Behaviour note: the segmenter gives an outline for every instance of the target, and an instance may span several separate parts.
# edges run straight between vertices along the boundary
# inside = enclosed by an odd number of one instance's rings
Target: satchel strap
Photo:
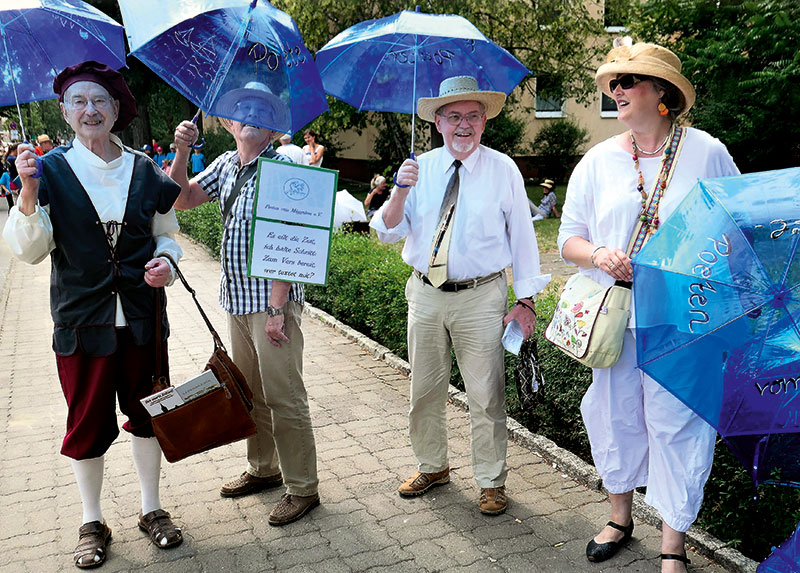
[[[164,389],[169,386],[168,373],[165,367],[163,337],[164,287],[155,289],[154,301],[155,311],[155,366],[152,379],[154,392]]]
[[[211,334],[214,341],[215,349],[218,348],[225,350],[225,347],[220,337],[214,328],[197,298],[196,291],[190,286],[174,260],[167,254],[160,255],[161,256],[169,260],[177,276],[185,288],[191,295],[197,307]]]
[[[234,187],[224,204],[222,212],[222,222],[224,227],[228,219],[234,203],[245,183],[252,177],[256,170],[259,162],[256,160],[246,167],[238,176],[235,182]],[[273,159],[279,155],[270,146],[259,156],[271,159]]]

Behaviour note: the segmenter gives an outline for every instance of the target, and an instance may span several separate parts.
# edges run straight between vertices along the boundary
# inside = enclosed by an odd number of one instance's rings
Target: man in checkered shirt
[[[286,484],[286,493],[268,516],[270,525],[283,525],[297,520],[319,504],[316,450],[306,391],[302,376],[303,335],[300,327],[304,292],[303,285],[250,277],[247,273],[247,255],[253,217],[256,171],[247,169],[261,156],[291,162],[290,158],[274,153],[272,143],[281,133],[247,123],[248,119],[280,125],[289,113],[287,107],[262,84],[250,81],[245,87],[226,93],[218,105],[231,107],[226,115],[243,118],[244,122],[220,120],[234,137],[237,149],[222,154],[190,181],[186,174],[190,148],[198,136],[197,126],[188,121],[182,122],[175,131],[176,155],[171,175],[182,187],[175,205],[175,209],[189,209],[209,201],[218,200],[223,220],[221,259],[220,303],[228,314],[232,358],[245,375],[254,393],[253,419],[258,429],[257,434],[247,440],[247,467],[241,476],[223,485],[220,492],[223,497],[235,497]],[[239,194],[235,193],[239,177]]]

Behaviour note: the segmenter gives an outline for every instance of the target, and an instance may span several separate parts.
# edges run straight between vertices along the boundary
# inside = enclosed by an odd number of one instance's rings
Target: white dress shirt
[[[123,150],[121,156],[108,163],[85,147],[78,138],[74,139],[72,148],[63,155],[90,198],[101,222],[116,221],[121,222],[124,217],[134,162],[134,155],[124,150],[121,141],[111,133],[111,141]],[[3,235],[15,257],[29,264],[36,264],[44,260],[55,247],[52,224],[49,217],[49,206],[41,207],[37,204],[35,212],[29,216],[23,215],[16,206],[11,209]],[[175,240],[174,235],[179,229],[174,209],[165,214],[155,213],[152,224],[152,233],[156,242],[154,256],[167,254],[177,262],[182,255],[182,250]],[[126,326],[126,322],[118,294],[115,326]],[[114,235],[115,242],[119,232]],[[175,279],[171,276],[170,283]]]
[[[519,298],[531,296],[542,290],[550,280],[550,275],[542,275],[540,270],[538,244],[531,219],[522,176],[512,158],[484,146],[479,147],[464,160],[459,173],[460,183],[448,256],[448,280],[464,280],[490,275],[512,265],[514,293]],[[381,216],[388,202],[372,217],[371,224],[383,242],[394,242],[407,238],[402,253],[403,260],[423,274],[427,274],[431,248],[446,187],[453,172],[453,157],[444,146],[420,155],[418,184],[410,190],[405,203],[403,220],[394,228],[387,228]]]

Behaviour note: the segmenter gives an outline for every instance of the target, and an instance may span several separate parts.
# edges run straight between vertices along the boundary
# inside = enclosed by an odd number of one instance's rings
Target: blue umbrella
[[[18,104],[55,98],[52,87],[55,76],[66,67],[88,60],[96,60],[116,69],[125,66],[125,52],[122,26],[95,8],[80,0],[3,0],[0,10],[0,106],[16,105],[22,126],[22,118]]]
[[[800,485],[800,258],[800,168],[699,181],[656,234],[633,260],[638,366],[715,427],[748,470],[755,483],[769,482]]]
[[[131,53],[207,114],[238,121],[246,118],[249,112],[241,103],[248,98],[259,99],[267,104],[258,119],[248,119],[249,123],[291,134],[328,109],[319,74],[296,26],[290,16],[263,0],[183,0],[179,2],[165,2],[161,0],[119,0]]]
[[[778,547],[774,547],[770,556],[758,566],[757,573],[795,573],[800,570],[800,523],[794,533]]]
[[[424,97],[437,97],[441,81],[452,76],[470,75],[477,78],[480,89],[510,93],[530,71],[507,51],[484,36],[471,22],[460,16],[421,13],[418,6],[416,12],[406,11],[384,18],[362,22],[344,30],[317,52],[316,60],[327,93],[360,110],[407,113],[412,114],[412,157],[414,146],[414,117],[417,99]]]

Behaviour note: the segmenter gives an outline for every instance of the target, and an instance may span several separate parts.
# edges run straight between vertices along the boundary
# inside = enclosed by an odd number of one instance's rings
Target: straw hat
[[[51,140],[47,134],[42,134],[37,137],[37,142],[40,144],[46,142],[51,142]]]
[[[245,99],[255,99],[267,105],[272,111],[272,122],[266,122],[275,124],[276,129],[281,126],[287,126],[290,120],[288,106],[278,97],[274,95],[266,84],[255,81],[250,81],[242,88],[231,90],[226,93],[220,98],[215,106],[215,112],[220,115],[220,123],[230,132],[230,116],[235,116],[236,104]]]
[[[540,182],[539,186],[549,189],[551,189],[555,186],[553,180],[547,179],[546,179],[541,183]]]
[[[596,75],[596,83],[603,93],[613,99],[608,82],[618,74],[640,74],[663,79],[674,85],[679,91],[683,99],[684,113],[691,108],[695,100],[695,90],[689,81],[681,73],[681,61],[672,51],[658,45],[647,43],[635,43],[629,38],[615,39],[614,46],[607,56],[606,62],[598,68]]]
[[[502,109],[507,95],[502,92],[480,90],[476,78],[469,76],[455,76],[441,81],[438,97],[428,98],[420,98],[418,102],[417,111],[419,117],[424,120],[433,122],[437,110],[446,105],[458,101],[477,101],[485,105],[487,119],[495,118]]]

